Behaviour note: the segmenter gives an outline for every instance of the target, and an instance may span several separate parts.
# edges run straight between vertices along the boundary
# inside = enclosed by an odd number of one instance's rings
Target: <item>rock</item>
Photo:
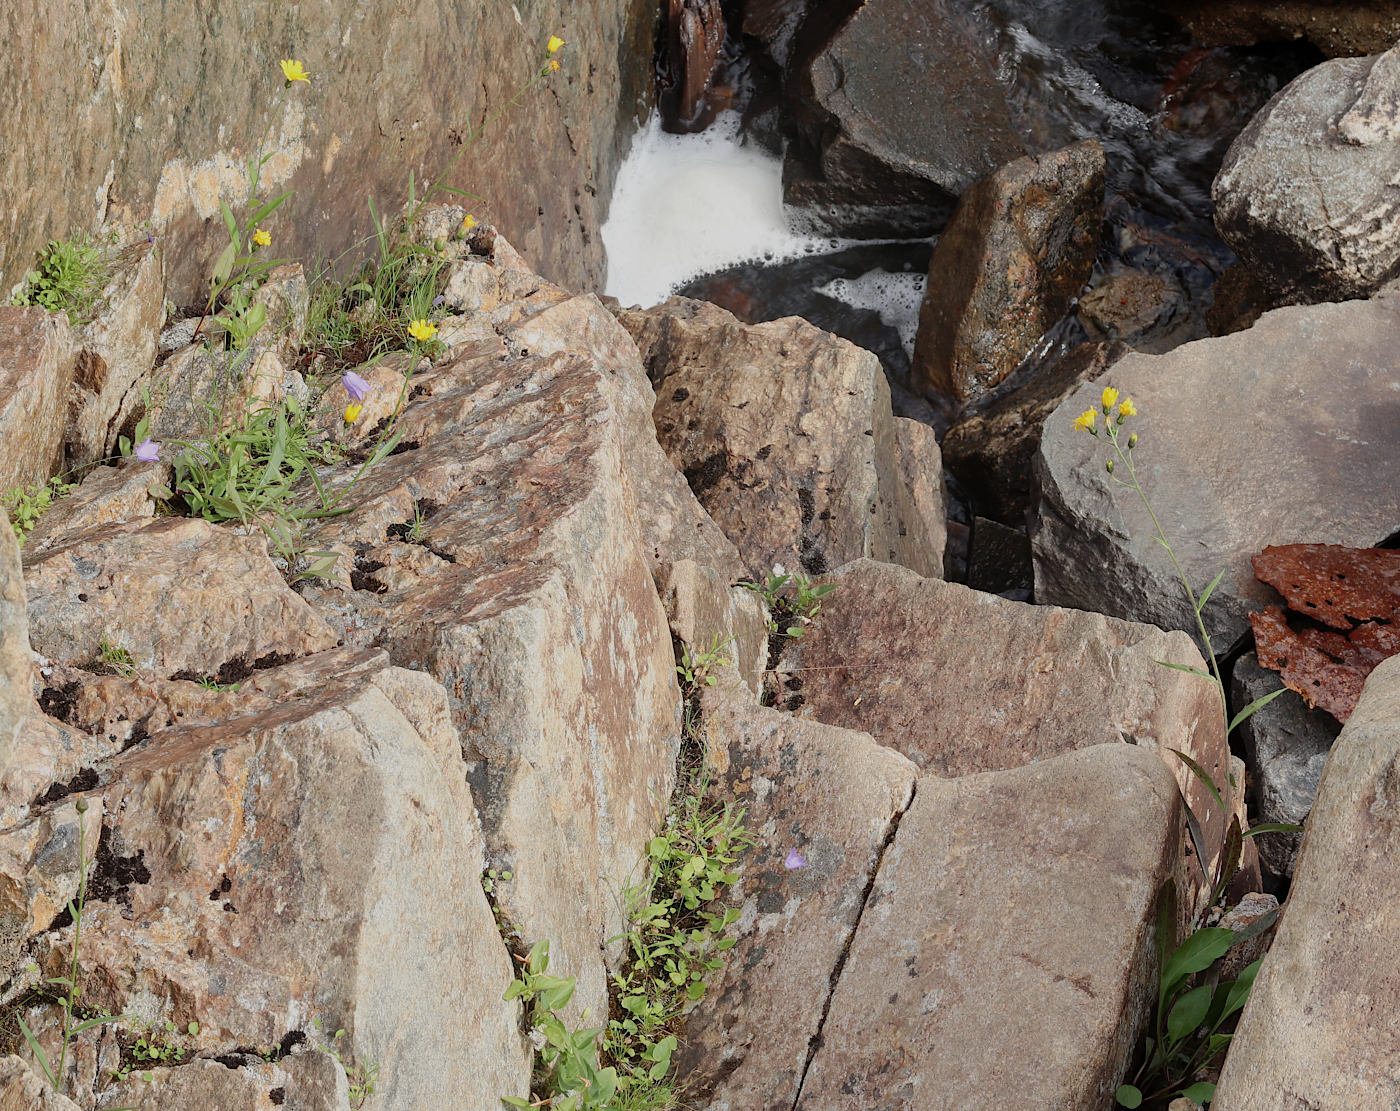
[[[785,199],[789,205],[821,207],[808,215],[851,235],[924,237],[942,227],[958,195],[973,182],[1024,151],[1005,88],[996,75],[993,54],[975,23],[944,0],[876,0],[861,5],[815,54],[798,81],[799,129],[814,157],[816,175],[791,153],[784,167]]]
[[[445,24],[438,10],[405,10],[394,0],[293,5],[270,22],[250,12],[227,12],[207,25],[166,9],[129,24],[123,8],[90,14],[78,0],[21,0],[7,6],[9,40],[27,43],[26,64],[49,78],[37,96],[30,76],[11,65],[0,79],[1,130],[8,136],[12,169],[0,178],[0,288],[10,289],[49,238],[106,222],[150,226],[164,255],[174,304],[203,303],[213,263],[228,240],[218,201],[226,200],[240,219],[248,212],[247,160],[260,149],[272,156],[261,169],[261,200],[288,191],[291,196],[267,221],[275,254],[283,258],[357,260],[373,227],[365,197],[374,196],[385,215],[406,197],[410,169],[422,190],[471,142],[470,151],[441,182],[491,199],[475,213],[498,224],[544,273],[582,288],[602,284],[605,254],[599,233],[618,166],[651,99],[654,8],[627,0],[552,1],[514,21],[509,10],[478,0],[454,8]],[[562,68],[478,136],[469,127],[508,101],[540,70],[551,33],[569,41],[557,56]],[[292,52],[304,62],[311,80],[287,91],[276,61]],[[182,59],[171,62],[162,43],[182,41]],[[59,104],[84,105],[83,111],[55,112]],[[95,59],[91,66],[73,67],[74,57]],[[526,165],[533,187],[518,187]]]
[[[894,422],[897,456],[904,485],[911,497],[915,514],[927,530],[930,548],[936,555],[929,572],[935,577],[943,577],[943,553],[946,547],[948,499],[943,476],[942,455],[934,427],[919,420],[896,416]]]
[[[89,790],[97,784],[98,778],[91,768],[120,750],[122,744],[114,738],[90,735],[36,711],[31,703],[29,715],[21,721],[17,740],[8,763],[0,774],[0,825],[8,826],[28,819],[33,806],[55,801],[75,791]],[[62,698],[62,691],[45,687],[44,695]]]
[[[159,332],[165,316],[163,255],[144,242],[115,256],[115,276],[104,293],[104,305],[98,317],[75,333],[79,351],[68,398],[67,423],[65,434],[65,470],[114,455],[124,423],[142,406],[141,387],[148,385],[155,359]]]
[[[666,810],[675,772],[681,710],[670,631],[653,582],[651,549],[641,523],[648,490],[633,483],[624,459],[651,437],[647,412],[634,422],[606,348],[596,354],[575,310],[555,301],[535,314],[557,313],[550,326],[513,311],[499,327],[524,354],[466,356],[441,363],[400,418],[401,449],[361,477],[344,516],[324,519],[307,543],[351,553],[350,583],[305,588],[349,646],[380,646],[401,666],[428,672],[446,686],[486,837],[490,866],[515,876],[495,889],[496,906],[525,943],[551,941],[551,973],[579,978],[570,1016],[606,1010],[605,942],[623,932],[621,889],[635,875]],[[600,331],[628,339],[594,299],[592,313]],[[693,523],[704,517],[692,499],[679,507]],[[549,677],[547,682],[521,682],[528,675]]]
[[[1236,979],[1244,969],[1267,953],[1274,934],[1272,927],[1235,944],[1220,961],[1217,971],[1219,982]],[[1221,917],[1218,926],[1238,932],[1244,931],[1268,915],[1279,911],[1278,899],[1272,895],[1254,892],[1247,895]]]
[[[966,582],[969,587],[1018,601],[1030,602],[1033,594],[1033,572],[1029,540],[1024,532],[979,516],[973,519],[970,533]]]
[[[1258,822],[1303,823],[1309,813],[1330,750],[1341,726],[1325,712],[1307,709],[1299,695],[1288,690],[1240,725],[1240,738],[1244,743]],[[1278,675],[1261,668],[1252,652],[1237,659],[1231,676],[1235,704],[1241,707],[1279,688]],[[1254,837],[1263,865],[1275,876],[1292,876],[1302,834],[1270,833]]]
[[[725,23],[719,0],[668,0],[666,22],[667,58],[670,88],[663,87],[659,96],[660,107],[667,113],[668,121],[684,130],[701,129],[710,120],[703,118],[714,114],[706,111],[706,98],[712,73],[725,39]]]
[[[42,308],[0,305],[0,439],[6,446],[0,461],[0,495],[14,488],[45,483],[59,467],[67,411],[65,402],[75,374],[76,347],[65,317],[47,313]]]
[[[632,432],[622,458],[638,508],[645,550],[656,574],[660,565],[690,558],[733,579],[742,578],[744,567],[736,547],[702,506],[656,440],[652,414],[657,400],[642,364],[642,356],[627,329],[593,295],[583,295],[549,305],[518,322],[507,323],[501,330],[507,343],[519,356],[547,354],[584,349],[604,372],[601,381],[619,417]]]
[[[751,1109],[790,1108],[799,1091],[812,1044],[820,1032],[830,984],[860,916],[867,889],[896,822],[911,798],[916,772],[908,760],[864,735],[784,715],[719,690],[704,695],[704,726],[714,766],[723,769],[715,786],[721,797],[747,809],[745,823],[759,843],[739,864],[740,878],[726,895],[726,905],[742,909],[732,933],[738,940],[684,1025],[679,1070],[695,1084],[690,1096],[708,1106]],[[805,861],[798,869],[785,864],[792,849]]]
[[[262,304],[266,313],[266,322],[259,338],[284,340],[287,355],[294,355],[303,343],[310,310],[310,290],[301,263],[288,263],[276,267],[266,274],[252,299],[252,304]]]
[[[347,425],[344,418],[352,399],[339,382],[330,386],[322,396],[314,417],[316,426],[341,442],[363,444],[375,438],[382,425],[404,402],[409,379],[413,377],[418,359],[404,352],[397,352],[366,366],[358,367],[356,373],[369,385],[369,393],[360,404],[362,409],[353,424]]]
[[[164,518],[107,525],[66,538],[63,542],[32,556],[26,568],[31,640],[38,652],[64,664],[90,667],[101,660],[101,642],[129,651],[134,667],[168,677],[184,671],[200,677],[226,675],[273,659],[309,654],[332,646],[337,638],[325,621],[288,587],[272,565],[263,535],[244,535],[194,518]]]
[[[814,573],[864,555],[910,565],[925,574],[942,574],[942,551],[932,541],[944,532],[941,508],[932,527],[922,516],[904,477],[886,380],[876,357],[797,318],[746,326],[723,309],[675,297],[657,309],[621,312],[620,318],[636,336],[649,375],[657,384],[655,419],[658,436],[673,465],[685,475],[700,502],[740,550],[749,577],[761,577],[776,563]],[[909,442],[925,475],[937,462],[924,440],[920,448]]]
[[[1400,661],[1392,657],[1372,671],[1359,704],[1334,745],[1312,809],[1284,915],[1240,1021],[1212,1105],[1213,1111],[1277,1111],[1304,1106],[1322,1111],[1387,1106],[1400,1086],[1400,1031],[1392,1019],[1400,1002],[1400,930],[1394,917],[1400,883],[1392,864],[1400,845]]]
[[[1246,613],[1276,600],[1271,590],[1254,578],[1249,558],[1268,544],[1329,543],[1368,548],[1400,528],[1400,512],[1387,485],[1367,478],[1400,471],[1400,432],[1377,416],[1393,397],[1393,345],[1400,332],[1400,297],[1284,309],[1265,314],[1249,331],[1190,343],[1162,356],[1128,355],[1094,384],[1082,386],[1047,418],[1036,465],[1041,501],[1032,532],[1038,601],[1089,609],[1178,629],[1195,630],[1193,610],[1145,511],[1131,491],[1111,488],[1103,469],[1108,445],[1072,428],[1074,418],[1098,402],[1102,386],[1111,384],[1133,399],[1140,414],[1126,427],[1142,437],[1134,455],[1140,480],[1196,591],[1225,571],[1203,614],[1218,651],[1224,653],[1247,628]]]
[[[835,988],[797,1106],[800,1111],[870,1107],[1108,1107],[1156,994],[1154,939],[1158,892],[1177,867],[1181,833],[1180,802],[1172,776],[1152,753],[1127,745],[1100,745],[1022,768],[951,780],[923,777],[883,859]]]
[[[24,1060],[14,1055],[0,1057],[0,1111],[80,1111],[77,1105],[62,1095],[54,1092],[51,1086],[28,1066]]]
[[[138,1111],[164,1111],[175,1108],[197,1108],[201,1111],[264,1111],[273,1107],[288,1108],[287,1074],[279,1064],[253,1059],[232,1069],[220,1060],[196,1059],[176,1067],[151,1069],[117,1084],[114,1091],[102,1100]],[[325,1111],[338,1111],[335,1104],[323,1104]]]
[[[1103,149],[1093,139],[1054,152],[1017,159],[966,190],[933,252],[921,310],[911,372],[912,380],[929,395],[950,395],[964,403],[984,396],[1020,364],[1044,333],[1066,313],[1090,278],[1103,215],[1105,164]]]
[[[0,773],[4,772],[18,743],[26,721],[34,712],[31,685],[32,657],[29,636],[26,593],[16,537],[4,511],[0,509]]]
[[[79,886],[79,822],[83,826],[85,867],[90,867],[96,855],[102,824],[102,807],[99,799],[86,806],[86,814],[78,815],[75,800],[68,800],[0,833],[0,952],[7,954],[16,945],[46,930],[77,895]]]
[[[198,1020],[193,1049],[276,1044],[291,1030],[346,1029],[342,1052],[363,1064],[378,1064],[379,1107],[398,1111],[435,1103],[477,1109],[496,1108],[500,1093],[525,1090],[529,1050],[518,1033],[518,1006],[500,1000],[513,973],[486,899],[474,881],[482,867],[484,843],[462,780],[461,754],[426,725],[426,737],[398,707],[451,729],[447,693],[425,676],[386,670],[369,682],[354,676],[324,683],[313,698],[208,726],[178,726],[112,760],[99,791],[108,806],[111,853],[118,865],[88,900],[80,958],[92,1006],[185,1024]],[[72,930],[64,930],[47,959],[56,966],[66,959]],[[441,1037],[450,1028],[461,1042]]]
[[[1112,342],[1080,345],[1020,387],[995,397],[962,418],[945,435],[940,445],[946,465],[975,498],[978,510],[1005,524],[1023,523],[1034,499],[1033,464],[1045,418],[1083,382],[1099,377],[1130,349],[1124,343]]]
[[[1156,662],[1204,666],[1185,635],[1113,620],[1098,614],[1026,605],[867,560],[847,565],[826,580],[838,586],[825,597],[817,625],[785,652],[777,671],[801,686],[787,704],[805,717],[869,734],[912,759],[923,774],[954,777],[1014,768],[1094,745],[1126,742],[1155,752],[1175,775],[1213,846],[1225,833],[1218,810],[1204,787],[1169,750],[1181,750],[1201,764],[1218,784],[1226,784],[1229,767],[1219,703],[1209,683]]]
[[[672,634],[696,653],[709,652],[716,646],[747,687],[755,702],[761,692],[762,674],[767,665],[768,647],[767,614],[758,594],[746,588],[733,587],[713,568],[699,565],[690,560],[682,560],[666,566],[659,590]]]
[[[1384,50],[1400,38],[1400,14],[1392,0],[1211,0],[1170,0],[1167,9],[1190,29],[1194,38],[1203,43],[1232,46],[1306,38],[1330,57],[1372,54]]]
[[[170,485],[173,470],[168,462],[146,463],[130,458],[115,467],[97,467],[91,470],[80,485],[69,494],[53,502],[40,518],[26,540],[24,549],[31,555],[54,546],[66,536],[105,524],[153,518],[157,504],[148,491],[154,485]]]
[[[1213,186],[1217,228],[1276,302],[1337,301],[1370,296],[1400,273],[1400,212],[1392,183],[1400,178],[1400,129],[1393,122],[1400,95],[1400,50],[1400,46],[1376,57],[1332,60],[1307,71],[1274,97],[1232,144]]]
[[[1188,340],[1203,338],[1203,334],[1186,321],[1176,321],[1177,317],[1187,311],[1185,293],[1179,283],[1160,274],[1134,270],[1124,270],[1108,276],[1080,297],[1077,314],[1091,341],[1121,340],[1135,349],[1152,353],[1162,353]]]

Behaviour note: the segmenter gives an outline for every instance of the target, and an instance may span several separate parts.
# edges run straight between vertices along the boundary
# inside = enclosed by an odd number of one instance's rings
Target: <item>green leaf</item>
[[[1292,823],[1260,823],[1243,832],[1243,837],[1248,838],[1264,833],[1281,832],[1303,832],[1303,826]]]
[[[1205,1019],[1210,1006],[1212,992],[1210,984],[1202,984],[1185,993],[1176,1001],[1167,1017],[1167,1030],[1169,1037],[1176,1041],[1181,1040],[1198,1029]]]
[[[1225,572],[1224,567],[1221,570],[1202,592],[1195,605],[1195,609],[1198,614],[1202,612],[1210,597],[1224,576]]]
[[[219,255],[212,272],[211,283],[216,293],[224,286],[230,276],[236,257],[236,249],[231,242]]]
[[[1140,1090],[1131,1084],[1123,1084],[1115,1091],[1115,1099],[1120,1106],[1131,1109],[1141,1107],[1143,1096]]]
[[[501,1096],[502,1102],[512,1107],[527,1110],[535,1107],[534,1103],[527,1099],[519,1097]]]
[[[1243,708],[1232,718],[1227,727],[1227,737],[1237,726],[1278,697],[1285,693],[1288,688],[1284,687],[1276,690],[1251,702]]]
[[[221,198],[219,203],[222,215],[231,241],[237,242],[239,235],[239,229],[232,211],[227,203]]]
[[[58,1080],[44,1050],[22,1018],[17,1018],[18,1024],[26,1041],[29,1045],[51,1086],[57,1091],[58,1085]]]
[[[1215,1093],[1215,1084],[1209,1082],[1201,1081],[1181,1090],[1179,1094],[1199,1104],[1209,1103],[1213,1098]]]
[[[1207,968],[1227,952],[1236,941],[1236,934],[1229,929],[1218,927],[1207,927],[1196,931],[1170,956],[1162,972],[1159,1007],[1164,1005],[1189,976]]]
[[[1221,1021],[1243,1008],[1247,1002],[1254,982],[1264,959],[1261,957],[1243,970],[1238,978],[1227,987],[1225,1004],[1220,1016]]]
[[[1223,815],[1228,809],[1220,792],[1212,778],[1206,770],[1191,757],[1176,749],[1168,749],[1180,759],[1207,788]]]
[[[1161,660],[1156,660],[1155,662],[1162,666],[1175,670],[1182,671],[1208,679],[1213,680],[1213,676],[1206,671],[1193,666],[1177,664]]]

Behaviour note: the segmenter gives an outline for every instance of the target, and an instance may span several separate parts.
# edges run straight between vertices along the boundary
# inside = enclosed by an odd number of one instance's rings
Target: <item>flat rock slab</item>
[[[949,781],[923,777],[881,865],[839,980],[797,1106],[798,1111],[952,1108],[1108,1108],[1155,991],[1154,933],[1158,892],[1174,871],[1180,842],[1180,805],[1175,783],[1159,759],[1138,747],[1106,744],[1023,768]]]
[[[90,666],[100,662],[101,642],[128,650],[136,667],[166,677],[182,672],[213,676],[231,665],[246,669],[263,660],[304,655],[334,646],[337,638],[323,618],[289,587],[271,562],[263,534],[247,535],[194,518],[164,518],[104,525],[65,538],[64,542],[32,556],[26,567],[31,642],[37,652],[65,665]]]
[[[859,561],[827,579],[840,585],[825,597],[817,625],[779,662],[793,709],[816,720],[872,733],[876,740],[905,754],[926,774],[953,777],[1014,768],[1086,747],[1125,741],[1155,751],[1173,772],[1213,843],[1223,832],[1218,812],[1204,788],[1168,749],[1182,750],[1208,770],[1217,783],[1227,782],[1228,756],[1218,698],[1204,679],[1162,666],[1157,660],[1202,667],[1202,662],[1186,635],[1084,612],[1026,605],[870,561]]]
[[[1272,589],[1256,581],[1249,559],[1268,545],[1312,542],[1371,548],[1400,528],[1400,504],[1392,477],[1400,472],[1400,423],[1395,422],[1394,348],[1400,340],[1400,296],[1382,299],[1284,308],[1266,314],[1247,331],[1184,345],[1163,356],[1129,354],[1102,377],[1071,395],[1046,421],[1036,465],[1041,501],[1032,532],[1038,601],[1107,613],[1172,629],[1195,630],[1194,617],[1171,562],[1156,540],[1148,515],[1132,491],[1112,486],[1104,470],[1107,444],[1071,427],[1076,416],[1097,404],[1102,387],[1111,384],[1133,399],[1140,414],[1124,427],[1141,436],[1134,457],[1139,477],[1188,577],[1198,592],[1223,569],[1225,574],[1205,610],[1206,624],[1222,653],[1248,629],[1247,612],[1277,601]]]
[[[1400,853],[1400,658],[1391,658],[1372,671],[1356,709],[1333,746],[1307,826],[1286,909],[1236,1032],[1212,1106],[1213,1111],[1349,1111],[1395,1107],[1400,1089],[1400,883],[1394,863]]]
[[[917,771],[907,759],[862,734],[780,714],[722,690],[704,699],[704,722],[712,760],[721,770],[716,787],[720,795],[747,809],[746,824],[759,843],[740,862],[740,878],[727,894],[726,903],[743,911],[733,930],[737,942],[684,1027],[679,1068],[694,1084],[692,1095],[716,1111],[791,1111],[819,1028],[832,977],[859,918],[866,891],[895,822],[911,798]]]
[[[713,304],[675,297],[653,310],[624,310],[619,317],[633,333],[656,389],[655,432],[675,468],[684,474],[702,505],[737,546],[749,575],[759,580],[775,563],[817,574],[864,555],[941,575],[944,525],[940,502],[915,496],[901,458],[905,446],[917,455],[907,469],[921,475],[920,487],[931,487],[930,473],[941,487],[941,463],[933,438],[897,434],[886,378],[877,357],[796,317],[749,326]]]

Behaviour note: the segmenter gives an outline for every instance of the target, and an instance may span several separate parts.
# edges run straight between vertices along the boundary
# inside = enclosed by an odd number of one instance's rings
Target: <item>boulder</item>
[[[925,236],[941,228],[962,189],[1024,151],[1004,84],[996,75],[994,55],[974,21],[947,0],[873,0],[859,6],[797,76],[800,132],[805,136],[785,162],[785,199],[790,205],[811,207],[810,217],[855,235]],[[812,169],[799,155],[810,147]]]
[[[395,0],[344,0],[279,9],[275,20],[254,9],[223,12],[207,24],[163,7],[128,16],[125,8],[89,12],[85,0],[20,0],[6,5],[8,41],[25,44],[25,66],[8,66],[0,79],[0,122],[10,156],[0,175],[0,287],[7,290],[24,274],[47,239],[106,221],[151,228],[164,255],[174,303],[202,303],[213,264],[228,240],[218,203],[223,198],[240,218],[248,211],[247,160],[261,150],[271,156],[261,171],[261,200],[289,190],[289,200],[266,222],[278,257],[337,260],[350,248],[360,257],[373,227],[365,196],[374,196],[379,213],[392,213],[407,195],[410,171],[422,188],[436,178],[484,197],[475,214],[500,224],[544,273],[583,288],[602,283],[605,254],[599,233],[619,163],[651,98],[655,6],[628,0],[553,0],[514,19],[508,9],[484,1],[406,9]],[[562,65],[483,131],[471,128],[518,93],[540,70],[551,33],[568,41],[555,57]],[[277,60],[292,55],[303,61],[311,80],[287,90]],[[168,57],[164,43],[182,42],[179,59]],[[82,111],[56,111],[53,106],[82,104]],[[32,74],[46,75],[38,96]],[[520,187],[527,166],[531,188]]]
[[[75,334],[79,350],[68,398],[65,438],[65,469],[71,469],[113,455],[126,420],[143,407],[141,388],[149,385],[156,355],[159,332],[165,317],[163,254],[144,241],[115,255],[114,276],[104,293],[100,314]]]
[[[64,314],[49,314],[43,308],[0,305],[0,440],[6,447],[0,458],[0,495],[14,488],[46,483],[61,461],[69,390],[74,378],[77,350]]]
[[[658,587],[672,635],[697,654],[718,650],[748,689],[751,702],[756,702],[761,692],[763,672],[767,665],[769,636],[766,610],[758,594],[746,588],[732,586],[716,569],[687,560],[667,565]]]
[[[922,506],[906,480],[885,375],[876,357],[795,317],[758,325],[741,324],[732,314],[707,303],[674,298],[658,308],[619,314],[638,341],[648,373],[657,386],[654,416],[658,436],[673,465],[685,475],[700,502],[738,547],[749,576],[760,578],[775,564],[816,574],[861,555],[901,563],[927,574],[942,574],[943,510],[932,510],[940,465],[933,437],[906,433],[910,466],[921,472]],[[920,510],[937,512],[932,522]]]
[[[1129,350],[1125,343],[1111,342],[1080,345],[1018,388],[997,395],[963,416],[944,436],[940,446],[945,464],[976,502],[978,511],[1006,524],[1022,524],[1034,500],[1034,458],[1039,447],[1042,425],[1051,412],[1083,382],[1100,376]]]
[[[31,689],[32,659],[29,637],[26,594],[16,537],[4,511],[0,509],[0,775],[5,771],[26,722],[35,710]]]
[[[1152,522],[1133,491],[1114,487],[1104,469],[1109,445],[1071,427],[1076,416],[1099,403],[1102,386],[1111,384],[1134,401],[1140,415],[1123,428],[1141,435],[1134,457],[1140,481],[1196,592],[1225,571],[1203,614],[1221,654],[1248,629],[1246,613],[1277,600],[1271,589],[1255,579],[1249,558],[1269,544],[1329,543],[1368,548],[1400,529],[1400,512],[1389,484],[1369,477],[1400,472],[1400,429],[1380,416],[1393,404],[1393,348],[1400,334],[1400,296],[1375,300],[1279,309],[1265,315],[1249,330],[1184,345],[1165,355],[1129,354],[1096,382],[1082,386],[1047,418],[1036,463],[1041,502],[1032,529],[1037,599],[1194,632],[1195,617],[1167,554],[1155,540]]]
[[[1368,677],[1361,700],[1334,745],[1311,812],[1286,909],[1235,1034],[1212,1105],[1213,1111],[1282,1111],[1300,1106],[1325,1111],[1392,1105],[1400,1085],[1400,1029],[1393,1019],[1400,1005],[1400,879],[1392,863],[1400,849],[1400,657],[1384,661]]]
[[[405,1110],[435,1103],[482,1110],[497,1107],[500,1092],[524,1090],[529,1072],[529,1050],[518,1030],[518,1006],[500,999],[513,971],[485,897],[476,882],[485,848],[467,790],[445,691],[424,675],[383,668],[375,675],[324,682],[310,697],[212,725],[178,726],[112,760],[97,791],[107,804],[110,864],[97,872],[84,920],[79,960],[90,1005],[155,1021],[199,1022],[191,1049],[224,1052],[228,1046],[275,1045],[292,1031],[346,1030],[345,1056],[378,1065],[379,1107]],[[50,975],[70,959],[71,926],[58,933],[45,961]]]
[[[1332,60],[1305,72],[1270,100],[1232,145],[1214,182],[1215,220],[1222,237],[1240,256],[1276,303],[1336,301],[1369,296],[1400,273],[1400,206],[1395,197],[1395,182],[1400,179],[1400,124],[1395,121],[1400,98],[1400,48],[1373,57]],[[1396,33],[1400,35],[1400,12],[1395,12]]]
[[[104,1093],[101,1103],[144,1111],[190,1108],[202,1111],[268,1111],[276,1106],[284,1111],[350,1111],[348,1092],[337,1102],[326,1101],[324,1089],[297,1084],[292,1074],[304,1071],[295,1067],[320,1056],[333,1068],[339,1067],[325,1053],[303,1053],[276,1063],[251,1058],[231,1068],[232,1060],[195,1059],[177,1067],[148,1069],[117,1084],[110,1094]],[[342,1071],[341,1086],[346,1087]]]
[[[1091,276],[1103,215],[1105,161],[1102,147],[1092,139],[1053,152],[1016,159],[963,192],[951,220],[933,248],[910,372],[914,384],[932,396],[950,396],[963,403],[984,396],[1016,369],[1046,331],[1066,313]]]
[[[923,774],[953,777],[1016,768],[1071,751],[1107,743],[1127,743],[1155,752],[1175,776],[1212,845],[1218,845],[1225,829],[1207,791],[1170,749],[1191,755],[1223,789],[1230,774],[1222,713],[1211,683],[1157,662],[1204,666],[1187,636],[1085,612],[1027,605],[869,561],[859,561],[824,579],[838,586],[824,598],[817,625],[784,653],[777,670],[788,694],[786,705],[806,717],[869,734],[912,759]]]
[[[694,1085],[690,1095],[708,1106],[766,1110],[792,1107],[821,1025],[832,979],[861,914],[866,892],[897,821],[912,796],[916,772],[910,761],[862,734],[784,715],[717,688],[703,697],[704,728],[711,761],[721,770],[714,786],[720,796],[746,809],[745,823],[759,844],[741,860],[738,880],[726,894],[724,903],[742,911],[731,933],[738,940],[684,1025],[679,1066]]]
[[[1213,45],[1238,46],[1259,43],[1307,39],[1330,57],[1372,54],[1386,49],[1400,38],[1400,10],[1393,0],[1168,0],[1167,9],[1187,26],[1196,40]]]
[[[1299,695],[1287,690],[1240,725],[1239,738],[1244,744],[1257,821],[1302,824],[1310,811],[1331,748],[1342,726],[1322,710],[1309,710]],[[1231,677],[1234,704],[1240,708],[1280,688],[1279,674],[1260,668],[1254,653],[1246,653],[1235,662]],[[1254,838],[1263,866],[1276,876],[1292,876],[1302,836],[1295,833],[1267,833]]]
[[[94,467],[73,491],[50,504],[26,539],[24,548],[31,556],[53,546],[66,536],[105,524],[148,519],[155,516],[156,502],[148,492],[153,485],[169,485],[172,479],[172,470],[168,462],[146,463],[132,457],[113,467]]]
[[[20,1057],[13,1055],[0,1057],[0,1111],[80,1111],[79,1107],[64,1096],[54,1091],[51,1086]]]
[[[660,94],[659,105],[672,125],[684,130],[701,130],[713,116],[713,110],[707,112],[706,95],[709,90],[710,80],[726,36],[725,22],[719,0],[667,0],[666,31],[668,79]]]
[[[102,823],[102,808],[99,799],[85,806],[85,814],[78,814],[75,799],[68,799],[0,832],[0,952],[8,955],[12,947],[45,930],[79,893],[79,827],[81,823],[84,841],[83,868],[90,868],[96,855]]]
[[[1154,944],[1159,893],[1180,865],[1181,807],[1173,777],[1152,752],[1122,744],[1095,746],[1029,766],[950,780],[923,776],[883,858],[834,990],[796,1107],[799,1111],[864,1107],[1108,1108],[1157,993]]]
[[[530,313],[516,301],[499,326],[523,354],[468,354],[437,364],[399,420],[400,449],[363,475],[346,501],[349,513],[322,521],[307,543],[343,553],[349,580],[305,589],[349,646],[380,646],[401,666],[428,672],[447,687],[493,869],[514,874],[493,893],[500,913],[526,944],[549,939],[552,973],[578,977],[571,1015],[606,1013],[604,943],[623,931],[621,889],[638,871],[647,844],[663,819],[674,778],[682,710],[670,633],[654,582],[641,514],[648,492],[632,482],[625,459],[651,438],[649,415],[629,419],[611,363],[594,354],[577,316],[550,302],[562,314],[527,341]],[[597,321],[628,339],[599,305]],[[688,520],[704,517],[691,497]]]
[[[32,556],[26,568],[31,639],[37,651],[60,663],[88,667],[104,662],[102,644],[129,652],[133,666],[167,678],[181,672],[198,676],[243,675],[254,666],[318,651],[333,646],[337,638],[323,618],[286,585],[267,554],[267,541],[261,534],[246,535],[196,519],[170,517],[98,526]]]

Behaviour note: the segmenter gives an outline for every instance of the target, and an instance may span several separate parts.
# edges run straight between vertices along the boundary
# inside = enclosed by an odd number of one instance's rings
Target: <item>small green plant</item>
[[[515,1108],[551,1107],[555,1111],[603,1111],[608,1108],[620,1081],[616,1069],[599,1065],[597,1040],[602,1028],[569,1029],[557,1013],[571,1000],[576,980],[548,975],[549,942],[543,939],[532,947],[518,977],[511,982],[503,997],[507,1001],[519,998],[525,1006],[531,1041],[536,1049],[536,1065],[531,1086],[531,1098],[504,1096],[502,1101]]]
[[[137,671],[132,653],[126,648],[110,641],[105,632],[99,639],[97,648],[99,664],[103,665],[114,674],[125,677],[133,676]]]
[[[28,273],[23,286],[13,299],[16,305],[38,305],[50,312],[66,311],[74,327],[90,322],[96,314],[105,288],[112,274],[107,250],[83,233],[71,239],[51,241],[39,255],[36,268]]]
[[[54,502],[69,495],[77,486],[63,481],[63,476],[56,476],[41,484],[13,488],[0,495],[0,505],[10,517],[12,528],[21,547],[44,513],[49,509]]]
[[[360,1062],[342,1047],[347,1032],[340,1027],[318,1048],[338,1062],[346,1073],[349,1091],[349,1102],[353,1111],[359,1111],[371,1096],[376,1094],[380,1067],[374,1062]],[[270,1061],[281,1060],[282,1050],[274,1045],[262,1051],[261,1056]],[[321,1019],[313,1019],[313,1027],[324,1036],[324,1025]]]
[[[821,609],[821,599],[836,589],[838,584],[813,585],[809,576],[800,572],[788,573],[780,566],[775,566],[763,582],[741,581],[737,585],[761,595],[769,610],[768,629],[771,634],[781,633],[792,638],[800,638],[815,621]]]
[[[732,636],[722,638],[716,633],[708,651],[695,653],[689,645],[684,646],[681,660],[676,669],[683,685],[689,691],[704,686],[714,687],[718,678],[711,673],[711,669],[721,665],[732,664],[732,660],[723,654],[723,649],[734,640]]]
[[[125,1049],[120,1065],[112,1074],[115,1079],[125,1080],[134,1073],[147,1080],[151,1079],[149,1070],[156,1067],[175,1065],[184,1061],[189,1050],[177,1040],[184,1033],[192,1037],[199,1032],[199,1023],[191,1021],[182,1032],[173,1021],[166,1020],[158,1025],[142,1024],[141,1032],[132,1044]]]
[[[21,1017],[17,1020],[21,1031],[44,1075],[55,1092],[62,1093],[68,1050],[74,1036],[88,1029],[120,1021],[122,1016],[101,1015],[74,1023],[75,1011],[83,991],[79,978],[79,967],[82,933],[82,923],[88,878],[85,852],[86,840],[84,816],[89,808],[87,800],[81,794],[75,798],[75,809],[78,817],[77,826],[78,881],[76,896],[66,904],[74,927],[69,970],[66,975],[49,978],[46,982],[57,987],[61,991],[56,1001],[61,1009],[61,1033],[60,1052],[56,1066],[51,1063],[41,1044]],[[134,1111],[129,1108],[121,1108],[114,1111]]]
[[[220,683],[214,676],[204,676],[195,680],[196,685],[207,690],[229,693],[238,691],[240,684],[236,682],[232,683]]]

